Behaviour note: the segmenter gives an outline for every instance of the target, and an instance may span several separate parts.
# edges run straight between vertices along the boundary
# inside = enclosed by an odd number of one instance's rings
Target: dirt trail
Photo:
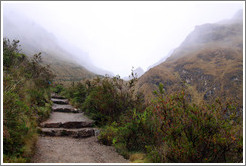
[[[78,139],[66,137],[40,137],[37,143],[37,147],[35,155],[33,158],[32,162],[37,163],[127,163],[128,161],[118,154],[113,147],[106,146],[98,143],[96,137],[91,137],[82,139]]]
[[[102,145],[103,144],[98,143],[96,135],[97,135],[98,130],[92,127],[93,121],[91,120],[78,110],[71,106],[67,104],[66,99],[59,96],[53,95],[52,100],[54,103],[52,110],[51,117],[40,125],[41,134],[39,137],[36,145],[35,154],[30,162],[37,163],[125,163],[130,162],[125,159],[115,151],[114,147]],[[64,108],[67,110],[64,112]]]

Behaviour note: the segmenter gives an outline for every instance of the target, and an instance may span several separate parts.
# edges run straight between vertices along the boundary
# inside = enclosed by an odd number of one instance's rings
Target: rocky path
[[[53,94],[51,100],[53,101],[52,112],[50,118],[46,121],[40,124],[40,135],[36,145],[35,154],[32,159],[32,163],[124,163],[129,162],[118,154],[113,147],[106,146],[99,143],[98,142],[96,137],[100,131],[93,127],[94,121],[85,116],[84,113],[69,105],[68,100],[60,96]]]

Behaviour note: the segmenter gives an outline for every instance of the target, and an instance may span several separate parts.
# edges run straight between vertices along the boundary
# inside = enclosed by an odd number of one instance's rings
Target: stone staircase
[[[99,130],[95,128],[93,128],[94,124],[94,121],[85,116],[83,112],[77,109],[70,105],[69,104],[68,100],[63,97],[56,94],[52,94],[51,97],[52,103],[53,101],[52,112],[50,118],[44,122],[40,124],[40,132],[42,136],[63,136],[77,138],[84,138],[93,136],[97,136],[99,134]]]

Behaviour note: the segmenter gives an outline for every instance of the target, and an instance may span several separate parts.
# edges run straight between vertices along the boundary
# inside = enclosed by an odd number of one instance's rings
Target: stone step
[[[51,98],[60,99],[67,99],[65,97],[61,96],[57,95],[59,94],[53,93],[51,94]]]
[[[56,104],[61,104],[65,105],[69,104],[68,99],[61,99],[51,98],[51,101]]]
[[[48,119],[40,124],[41,127],[45,127],[46,126],[50,128],[58,128],[63,126],[67,126],[71,128],[71,126],[76,126],[76,125],[80,126],[84,126],[84,127],[88,126],[88,127],[93,125],[94,123],[94,121],[90,119],[82,113],[75,113],[77,114],[70,113],[56,112],[52,112],[50,115],[49,119]]]
[[[73,113],[80,113],[81,111],[77,109],[70,105],[66,105],[54,104],[52,107],[52,111],[56,112],[60,112]]]
[[[92,127],[94,124],[94,122],[90,121],[67,121],[69,122],[65,122],[61,123],[63,122],[44,123],[40,124],[40,127],[47,128],[62,128],[75,129],[79,128]]]
[[[88,137],[95,136],[95,131],[97,131],[97,129],[91,128],[75,129],[56,128],[40,128],[40,134],[44,136],[66,136],[76,138],[84,138]]]

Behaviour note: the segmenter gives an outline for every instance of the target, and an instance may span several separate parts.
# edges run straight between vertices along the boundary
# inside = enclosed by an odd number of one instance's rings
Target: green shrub
[[[115,147],[117,152],[123,156],[124,158],[129,159],[130,155],[130,153],[128,149],[126,147],[125,143],[124,143],[118,142],[120,143],[114,144],[114,148]]]
[[[130,117],[128,112],[128,117],[126,116],[127,119],[121,118],[121,126],[119,127],[118,134],[118,138],[119,142],[125,142],[126,146],[126,148],[130,151],[144,152],[146,151],[145,146],[150,145],[154,145],[155,141],[152,129],[153,130],[155,130],[152,125],[151,119],[151,112],[147,112],[149,111],[147,110],[142,113],[136,111],[136,109],[132,109],[134,110],[128,111],[131,113]]]
[[[82,106],[82,110],[83,110],[94,119],[96,120],[99,125],[103,125],[110,124],[114,121],[118,121],[121,114],[128,110],[135,108],[140,109],[144,105],[142,104],[143,98],[139,93],[137,97],[134,94],[134,89],[132,86],[133,82],[127,83],[118,77],[110,78],[106,77],[104,78],[96,78],[91,82],[87,82],[88,88],[88,94]]]
[[[9,156],[4,154],[3,157],[3,163],[26,163],[27,161],[27,159],[21,157]]]
[[[71,98],[73,104],[77,105],[77,106],[81,107],[85,100],[87,96],[87,89],[85,85],[81,83],[79,83],[74,87],[70,89],[72,90],[69,90],[69,98]]]
[[[64,87],[60,84],[58,84],[58,86],[57,84],[53,90],[54,92],[59,94],[60,93],[64,90]]]
[[[29,59],[23,54],[19,54],[18,41],[13,41],[11,44],[8,39],[4,39],[3,52],[4,65],[3,76],[3,146],[3,157],[4,162],[29,162],[30,160],[37,137],[37,124],[39,123],[48,116],[50,110],[49,87],[47,81],[52,81],[53,75],[48,68],[40,64],[41,60],[40,54],[34,55],[35,58]]]
[[[3,58],[3,63],[4,67],[7,67],[8,68],[14,65],[20,61],[26,57],[22,54],[18,54],[19,52],[19,43],[18,45],[19,41],[18,40],[14,40],[13,39],[12,44],[9,39],[4,38],[3,43],[3,51],[4,55]]]
[[[165,96],[161,92],[157,101],[151,107],[155,121],[158,125],[161,132],[156,134],[161,138],[155,147],[165,147],[165,151],[155,148],[153,152],[149,151],[150,154],[155,153],[159,155],[159,160],[156,161],[167,162],[242,162],[242,132],[242,123],[241,116],[238,116],[237,109],[230,103],[223,104],[218,100],[216,100],[215,104],[209,105],[198,106],[194,104],[188,104],[186,100],[183,91],[182,93],[170,96]]]
[[[4,102],[3,110],[4,108],[3,120],[6,133],[3,138],[4,142],[3,153],[7,155],[17,154],[21,154],[22,153],[21,148],[23,147],[24,137],[27,133],[29,128],[30,127],[26,125],[25,119],[27,118],[25,114],[25,113],[29,111],[27,105],[26,105],[20,100],[18,95],[14,93],[8,92],[4,94],[4,99],[3,104]]]
[[[40,123],[45,120],[49,118],[51,111],[51,104],[46,103],[44,107],[36,107],[38,117],[37,122]]]
[[[34,105],[39,106],[45,106],[46,101],[44,97],[44,92],[43,94],[42,90],[36,89],[28,89],[29,96],[30,102],[31,103]]]
[[[109,145],[109,146],[113,144],[115,144],[116,140],[116,137],[118,133],[117,125],[115,121],[114,123],[113,123],[109,126],[107,126],[103,129],[101,131],[99,136],[98,137],[99,141],[105,145]]]
[[[138,152],[147,153],[147,161],[158,162],[187,162],[191,163],[198,162],[242,162],[243,143],[242,130],[242,117],[234,103],[228,103],[223,104],[217,99],[213,105],[204,105],[198,106],[187,102],[184,92],[166,96],[160,84],[159,92],[155,92],[157,96],[153,103],[143,111],[138,111],[135,109],[124,112],[113,126],[107,126],[100,135],[99,138],[103,139],[105,144],[112,144],[116,147],[117,151],[126,157],[129,157],[131,153]]]

